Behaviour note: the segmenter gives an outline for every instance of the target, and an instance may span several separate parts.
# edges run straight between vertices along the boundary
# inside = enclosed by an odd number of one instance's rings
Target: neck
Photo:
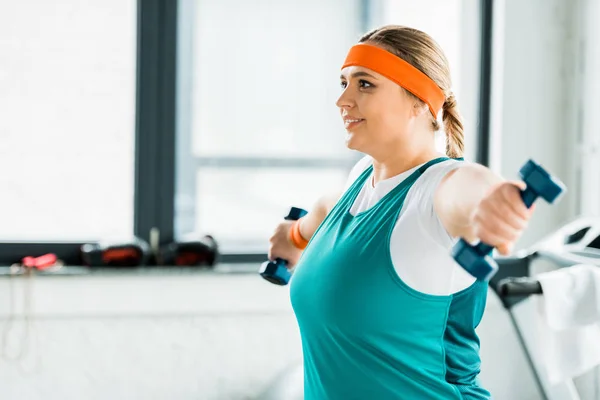
[[[393,150],[382,152],[382,154],[371,155],[373,158],[373,184],[400,174],[429,161],[444,155],[435,150],[435,145],[427,146],[420,149],[416,148],[410,148],[410,146],[402,146]]]

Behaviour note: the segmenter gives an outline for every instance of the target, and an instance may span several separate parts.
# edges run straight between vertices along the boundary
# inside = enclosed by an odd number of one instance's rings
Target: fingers
[[[513,242],[517,240],[522,231],[511,226],[496,215],[484,214],[482,213],[475,216],[475,233],[480,239],[486,243],[494,246],[500,244],[507,242]]]
[[[521,191],[526,189],[526,184],[521,181],[511,181],[505,183],[499,190],[500,193],[506,201],[505,205],[508,205],[513,212],[525,220],[528,219],[531,213],[529,209],[525,205],[521,197]]]
[[[523,230],[528,226],[529,214],[523,215],[515,211],[508,201],[496,201],[494,202],[487,202],[483,203],[480,212],[484,214],[483,218],[488,218],[495,220],[493,224],[499,224],[499,226],[508,231],[513,231],[517,232]]]
[[[512,253],[513,243],[506,243],[498,246],[497,247],[498,253],[505,256],[510,255],[511,251]]]
[[[291,267],[295,265],[301,253],[301,251],[294,246],[290,240],[289,234],[291,223],[287,221],[278,225],[269,240],[270,244],[268,252],[268,259],[272,261],[278,258],[285,259],[288,263],[288,267]]]
[[[515,186],[520,190],[522,191],[526,189],[527,187],[526,183],[520,180],[509,180],[504,183],[509,184]]]
[[[501,201],[484,201],[473,215],[473,219],[475,228],[475,233],[479,238],[487,243],[492,245],[508,241],[515,241],[527,225],[527,219],[515,214],[507,204]]]
[[[524,204],[521,198],[520,190],[524,190],[526,187],[525,182],[515,181],[513,182],[505,182],[492,189],[492,190],[481,202],[474,212],[472,218],[474,233],[481,241],[492,246],[496,247],[500,254],[507,255],[512,251],[512,247],[527,226],[530,218],[535,208],[528,209]]]

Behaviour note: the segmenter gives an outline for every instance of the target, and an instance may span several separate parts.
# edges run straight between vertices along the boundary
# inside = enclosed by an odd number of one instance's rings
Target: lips
[[[345,127],[347,130],[352,129],[356,127],[364,121],[365,120],[361,118],[349,117],[344,117],[343,119]]]

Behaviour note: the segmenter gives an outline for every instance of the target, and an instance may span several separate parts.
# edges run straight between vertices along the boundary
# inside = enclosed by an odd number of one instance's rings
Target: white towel
[[[556,384],[580,375],[600,364],[600,267],[589,265],[576,265],[571,267],[541,274],[536,276],[542,287],[544,294],[538,298],[540,350],[550,384]]]

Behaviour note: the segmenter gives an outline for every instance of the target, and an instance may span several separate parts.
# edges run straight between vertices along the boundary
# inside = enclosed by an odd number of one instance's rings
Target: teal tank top
[[[291,301],[300,329],[304,362],[304,400],[377,400],[400,399],[416,400],[489,399],[491,395],[477,382],[480,369],[479,340],[475,330],[483,315],[487,293],[487,283],[478,281],[462,291],[449,296],[425,294],[409,287],[396,273],[390,255],[390,238],[409,189],[429,166],[448,159],[440,158],[424,164],[370,208],[353,216],[349,211],[372,170],[372,166],[365,170],[345,193],[314,234],[296,266],[290,288]]]

